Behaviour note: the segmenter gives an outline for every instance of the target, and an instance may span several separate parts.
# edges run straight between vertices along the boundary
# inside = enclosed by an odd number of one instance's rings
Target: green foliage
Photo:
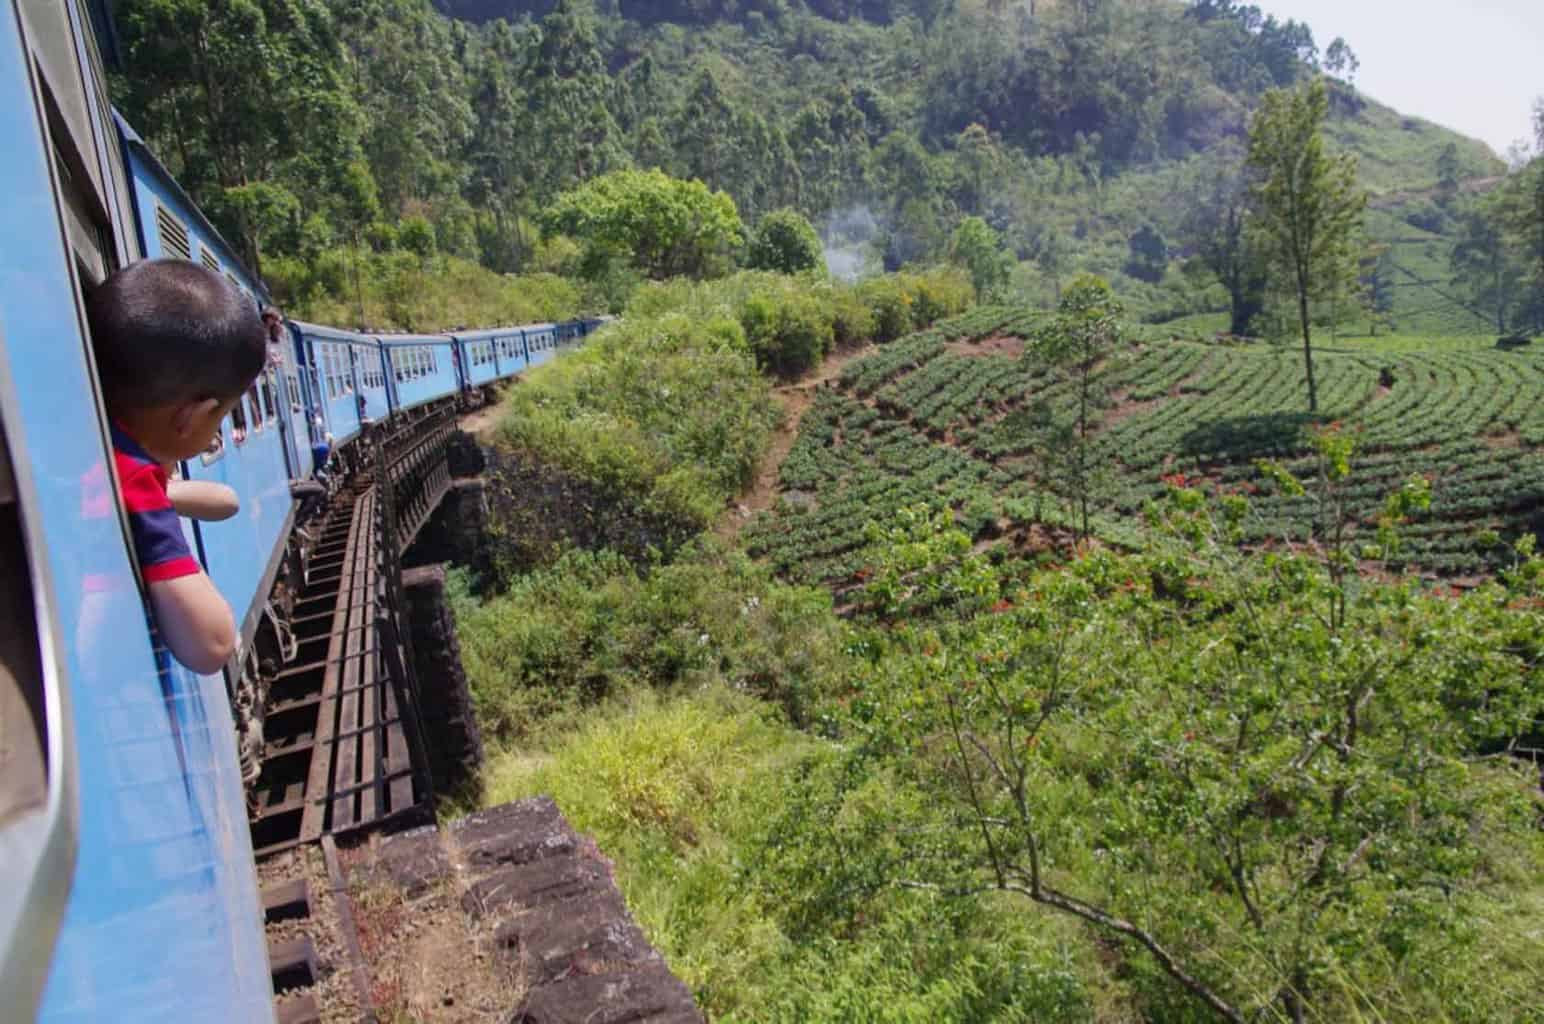
[[[394,330],[431,332],[463,327],[560,321],[574,318],[590,306],[573,282],[545,273],[516,276],[498,275],[470,261],[442,254],[425,257],[412,250],[379,252],[353,249],[322,249],[311,262],[289,257],[272,257],[264,267],[275,301],[292,317],[315,322]],[[406,232],[415,245],[421,244],[413,229]],[[401,233],[396,234],[398,244],[405,244]]]
[[[434,254],[437,244],[433,227],[425,218],[416,216],[405,218],[400,224],[397,231],[397,245],[426,259]]]
[[[773,583],[768,573],[738,553],[703,544],[685,551],[675,562],[642,572],[617,555],[569,551],[551,566],[514,579],[505,592],[481,604],[462,592],[455,605],[463,658],[484,733],[499,741],[521,739],[555,716],[570,719],[576,711],[601,700],[648,690],[688,692],[713,683],[778,704],[791,722],[808,723],[815,705],[833,682],[842,653],[827,593]]]
[[[781,209],[768,214],[758,223],[750,244],[746,264],[749,268],[791,274],[823,267],[824,259],[820,239],[807,219],[793,209]]]
[[[809,500],[780,507],[747,528],[746,540],[786,578],[850,587],[875,565],[863,531],[867,518],[886,519],[917,503],[950,508],[976,544],[1000,538],[1004,551],[1063,547],[1082,526],[1058,472],[1075,439],[1081,386],[1073,366],[1049,363],[1033,343],[1044,334],[1046,316],[1013,308],[981,307],[847,365],[834,387],[819,393],[781,470],[781,485]],[[1416,473],[1432,479],[1432,507],[1405,531],[1398,564],[1449,577],[1483,574],[1511,564],[1510,541],[1533,532],[1531,494],[1544,483],[1544,456],[1534,447],[1544,435],[1544,409],[1534,399],[1544,385],[1544,354],[1534,346],[1503,352],[1489,335],[1465,338],[1402,336],[1350,339],[1316,353],[1325,420],[1340,419],[1368,453],[1345,509],[1347,526],[1366,531],[1381,513],[1382,496]],[[1255,510],[1245,527],[1250,545],[1297,545],[1324,536],[1308,501],[1272,489],[1254,463],[1268,457],[1309,478],[1317,473],[1300,363],[1273,345],[1213,341],[1226,315],[1184,332],[1125,329],[1142,344],[1118,347],[1089,380],[1092,412],[1085,462],[1092,486],[1088,529],[1107,544],[1140,545],[1131,524],[1176,473],[1206,489],[1252,494]],[[992,350],[1016,337],[1027,355]],[[1502,543],[1484,544],[1482,532],[1493,531]]]
[[[699,181],[680,181],[656,170],[648,171],[618,171],[595,179],[559,196],[543,218],[548,230],[571,236],[587,246],[584,264],[589,272],[596,272],[609,260],[621,258],[647,276],[658,279],[681,275],[699,278],[721,276],[731,268],[735,251],[743,244],[744,230],[733,200],[724,192],[712,192]]]
[[[480,608],[459,594],[456,610],[481,710],[521,747],[494,760],[488,790],[492,803],[545,792],[612,857],[631,909],[706,1010],[721,1019],[1088,1020],[1096,1008],[1116,1019],[1203,1019],[1197,988],[1230,1013],[1266,1020],[1379,1018],[1393,1021],[1527,1019],[1544,949],[1524,910],[1538,907],[1544,855],[1522,766],[1480,754],[1538,714],[1539,563],[1499,585],[1455,599],[1334,573],[1332,556],[1236,554],[1234,528],[1248,507],[1179,488],[1151,509],[1171,540],[1140,556],[1085,555],[1061,570],[1032,572],[973,559],[976,584],[958,591],[961,546],[946,518],[916,517],[891,551],[914,593],[969,592],[879,630],[841,625],[824,596],[780,587],[742,559],[710,548],[643,575],[618,558],[575,554]],[[746,696],[789,675],[807,684],[798,701],[773,698],[836,742],[791,729]],[[1324,475],[1343,486],[1356,479],[1346,438],[1323,438]],[[1402,516],[1420,504],[1397,497],[1389,512]],[[1187,989],[1157,954],[1195,983]]]
[[[951,238],[949,246],[949,260],[969,272],[978,300],[985,302],[1000,297],[1007,284],[1012,265],[1012,258],[1003,248],[998,234],[982,218],[971,216],[961,221]]]
[[[707,289],[695,293],[692,307],[650,316],[646,304],[630,309],[621,321],[594,335],[583,348],[530,374],[523,384],[508,394],[500,436],[504,444],[571,471],[614,493],[631,497],[665,516],[706,526],[729,498],[748,483],[775,421],[774,405],[730,305]]]
[[[1510,864],[1544,856],[1515,763],[1475,757],[1482,736],[1519,735],[1539,711],[1529,649],[1507,650],[1504,639],[1536,617],[1528,584],[1449,602],[1411,586],[1367,583],[1337,568],[1339,556],[1239,558],[1231,526],[1247,509],[1241,501],[1213,509],[1197,491],[1179,490],[1154,514],[1184,541],[1132,560],[1093,554],[1058,572],[998,583],[1009,596],[986,614],[895,630],[849,705],[854,732],[891,753],[904,778],[944,808],[973,852],[934,846],[920,836],[907,860],[913,879],[950,891],[991,886],[1086,921],[1150,966],[1133,972],[1140,999],[1159,1017],[1179,1016],[1182,1001],[1208,1005],[1229,1019],[1345,1019],[1374,1007],[1386,1019],[1420,1019],[1436,1003],[1455,1019],[1507,1017],[1522,1005],[1526,975],[1445,974],[1439,983],[1421,967],[1435,955],[1482,955],[1486,941],[1477,926],[1513,886]],[[1345,443],[1325,440],[1326,474],[1343,482],[1350,476]],[[1397,514],[1420,504],[1400,497],[1389,506]]]
[[[1006,293],[1051,307],[1067,274],[1089,270],[1109,278],[1137,319],[1156,320],[1218,309],[1223,299],[1208,282],[1158,275],[1156,263],[1130,260],[1130,240],[1146,227],[1172,243],[1208,173],[1197,158],[1233,136],[1265,88],[1293,84],[1312,72],[1316,53],[1308,28],[1228,6],[1150,8],[1123,2],[1059,5],[1022,19],[1011,4],[677,4],[692,32],[647,5],[532,1],[471,24],[443,17],[430,0],[378,0],[349,4],[128,0],[115,8],[128,60],[113,97],[220,228],[262,269],[270,258],[310,260],[341,241],[362,245],[368,225],[422,216],[433,226],[438,250],[501,272],[578,271],[541,253],[540,219],[558,195],[615,170],[654,168],[728,194],[747,221],[787,207],[816,223],[868,222],[855,236],[859,259],[896,269],[949,259],[950,226],[977,215],[997,230],[1014,264]],[[1373,234],[1396,249],[1391,314],[1402,329],[1472,331],[1483,325],[1436,282],[1446,274],[1448,240],[1405,225],[1406,193],[1430,188],[1449,145],[1457,156],[1443,165],[1466,187],[1503,169],[1482,145],[1386,109],[1336,82],[1326,129],[1333,145],[1361,156],[1362,183],[1384,195]],[[630,253],[612,253],[589,264],[589,303],[618,312],[635,282]]]
[[[992,899],[952,900],[891,887],[897,822],[934,823],[915,790],[892,786],[888,775],[777,723],[746,698],[712,687],[666,701],[641,697],[591,716],[573,730],[551,735],[541,756],[510,753],[491,768],[490,799],[496,802],[541,793],[553,796],[575,827],[594,836],[613,861],[631,911],[713,1019],[773,1021],[1086,1021],[1092,999],[1084,979],[1099,969],[1093,949],[1073,946],[1073,933],[1055,921],[1036,921],[1012,914]]]

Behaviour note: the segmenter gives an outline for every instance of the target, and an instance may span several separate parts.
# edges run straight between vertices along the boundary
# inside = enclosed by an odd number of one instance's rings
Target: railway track
[[[387,435],[370,438],[373,466],[359,473],[333,498],[320,519],[320,534],[304,568],[304,585],[289,621],[296,648],[271,683],[264,716],[264,754],[250,819],[254,855],[260,860],[321,838],[428,817],[433,795],[417,708],[417,686],[410,673],[410,643],[398,625],[403,610],[400,559],[451,483],[443,454],[454,429],[454,407],[449,405],[422,411]]]

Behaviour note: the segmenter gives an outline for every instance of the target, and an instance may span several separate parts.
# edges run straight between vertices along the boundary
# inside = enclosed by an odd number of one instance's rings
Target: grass
[[[780,723],[764,704],[719,685],[669,698],[640,693],[596,709],[577,726],[548,735],[542,756],[508,752],[495,755],[487,770],[490,804],[548,793],[577,830],[591,834],[615,864],[617,881],[636,919],[711,1018],[722,1021],[1086,1021],[1115,988],[1093,947],[1068,920],[1030,912],[1011,899],[953,900],[890,885],[899,868],[886,862],[885,828],[924,817],[928,811],[880,772],[853,780],[839,749]],[[1129,1019],[1126,1007],[1102,1019]]]

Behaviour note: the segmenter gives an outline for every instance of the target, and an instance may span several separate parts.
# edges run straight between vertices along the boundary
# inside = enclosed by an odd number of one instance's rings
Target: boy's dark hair
[[[225,401],[245,391],[261,371],[266,359],[267,333],[254,301],[219,274],[192,262],[170,259],[140,261],[110,275],[88,298],[86,308],[102,386],[109,403],[142,408],[215,398]]]

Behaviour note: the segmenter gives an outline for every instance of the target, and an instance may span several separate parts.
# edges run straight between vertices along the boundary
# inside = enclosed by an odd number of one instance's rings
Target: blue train
[[[193,549],[238,616],[243,642],[222,675],[196,676],[151,647],[138,577],[113,477],[110,440],[83,315],[82,296],[115,268],[144,257],[175,256],[216,268],[262,304],[268,293],[108,102],[100,48],[111,44],[108,0],[7,0],[0,28],[0,193],[0,482],[0,931],[0,1002],[7,1020],[36,1016],[48,1021],[272,1020],[272,997],[244,794],[243,755],[231,708],[254,665],[255,639],[274,614],[269,601],[296,522],[291,483],[316,473],[314,449],[324,438],[342,452],[373,423],[498,382],[548,360],[597,326],[594,320],[421,336],[367,334],[288,322],[289,337],[206,453],[181,465],[183,476],[230,484],[241,497],[241,515],[223,524],[183,523]]]

